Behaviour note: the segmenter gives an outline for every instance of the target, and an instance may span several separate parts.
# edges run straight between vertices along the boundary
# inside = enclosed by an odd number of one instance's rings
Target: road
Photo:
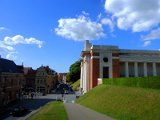
[[[23,116],[21,117],[14,117],[10,115],[9,116],[9,112],[5,114],[2,116],[1,114],[0,119],[1,120],[23,120],[27,117],[25,116],[28,116],[32,114],[37,111],[37,110],[43,106],[47,103],[51,101],[53,101],[57,99],[62,99],[62,95],[60,94],[49,94],[45,96],[37,96],[36,98],[32,99],[25,99],[18,103],[19,104],[14,105],[14,106],[18,105],[22,105],[27,107],[30,111],[31,112],[29,112]],[[70,103],[74,103],[75,99],[76,99],[76,95],[74,94],[65,94],[63,100],[64,98],[64,102]]]

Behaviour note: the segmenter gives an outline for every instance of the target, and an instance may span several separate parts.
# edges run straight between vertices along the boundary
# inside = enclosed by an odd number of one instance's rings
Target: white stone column
[[[153,76],[157,76],[157,74],[156,63],[154,61],[152,65],[153,65]]]
[[[86,61],[85,59],[84,66],[84,73],[83,86],[83,90],[85,94],[86,92],[86,75],[87,77],[86,70]]]
[[[129,71],[128,66],[128,62],[125,62],[125,77],[129,77]]]
[[[80,88],[83,88],[83,61],[81,61],[81,73],[80,84]]]
[[[138,63],[136,62],[134,62],[134,67],[135,77],[138,77]]]
[[[83,84],[84,86],[83,87],[84,93],[86,93],[88,89],[88,86],[89,82],[88,84],[89,74],[89,70],[88,63],[89,65],[88,58],[89,60],[88,56],[85,56],[84,59],[84,75]]]
[[[144,76],[147,76],[147,64],[148,63],[144,62]]]

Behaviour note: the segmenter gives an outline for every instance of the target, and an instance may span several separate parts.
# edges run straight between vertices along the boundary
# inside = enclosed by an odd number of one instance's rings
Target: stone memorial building
[[[84,93],[96,86],[97,86],[99,77],[100,78],[109,78],[128,77],[132,77],[153,76],[160,76],[160,51],[156,50],[137,50],[125,49],[121,49],[117,46],[97,45],[93,45],[87,40],[86,40],[84,45],[84,49],[81,54],[81,77],[80,86],[84,92]]]

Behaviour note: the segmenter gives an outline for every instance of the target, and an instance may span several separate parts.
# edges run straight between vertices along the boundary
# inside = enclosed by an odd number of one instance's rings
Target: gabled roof
[[[30,74],[36,74],[36,70],[33,70],[32,67],[25,67],[24,66],[23,71],[25,75]]]
[[[17,66],[12,60],[8,60],[6,59],[0,58],[0,72],[5,72],[16,73],[20,73],[24,72],[21,70],[23,66]]]

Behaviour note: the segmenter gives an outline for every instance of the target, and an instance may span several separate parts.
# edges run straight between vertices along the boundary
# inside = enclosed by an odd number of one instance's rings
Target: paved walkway
[[[77,104],[68,103],[64,103],[64,105],[66,109],[69,119],[70,120],[114,120],[114,119],[109,117],[97,112],[82,106]]]

